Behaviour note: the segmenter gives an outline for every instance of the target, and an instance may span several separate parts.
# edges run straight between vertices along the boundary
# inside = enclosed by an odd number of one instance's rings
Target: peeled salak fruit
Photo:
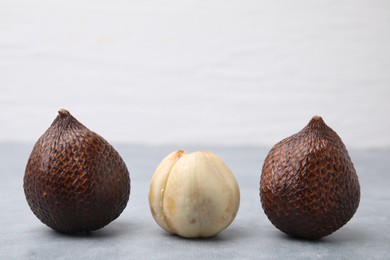
[[[84,126],[71,115],[67,110],[61,109],[58,115],[52,124],[36,143],[28,160],[24,178],[24,190],[27,201],[32,211],[43,223],[57,231],[68,233],[85,232],[100,229],[118,217],[126,207],[130,192],[130,178],[126,165],[116,150],[104,139]]]
[[[262,170],[260,190],[261,202],[265,213],[274,226],[289,235],[309,239],[319,239],[332,233],[344,225],[352,218],[358,207],[360,199],[360,188],[357,174],[347,150],[339,136],[329,127],[325,123],[321,117],[315,115],[304,129],[299,132],[277,143],[271,150],[265,160]]]
[[[222,160],[214,154],[210,152],[196,152],[187,154],[185,151],[179,150],[172,153],[162,160],[155,172],[150,183],[149,202],[151,212],[155,220],[161,227],[167,231],[186,238],[207,237],[214,236],[229,226],[234,219],[239,208],[240,200],[240,195],[238,183],[232,173]]]

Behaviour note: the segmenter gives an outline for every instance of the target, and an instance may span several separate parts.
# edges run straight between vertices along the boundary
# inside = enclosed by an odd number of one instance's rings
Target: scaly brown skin
[[[68,112],[68,111],[61,109],[57,117],[47,131],[37,141],[28,160],[24,178],[24,190],[27,201],[32,211],[43,223],[60,232],[71,233],[96,230],[106,225],[118,217],[127,205],[130,192],[130,179],[126,165],[116,150],[105,140],[97,134],[91,131],[79,122]]]
[[[354,167],[347,150],[340,138],[332,129],[325,124],[321,117],[315,116],[304,129],[276,144],[271,150],[265,160],[262,170],[260,190],[261,202],[265,213],[274,226],[289,235],[309,239],[318,239],[333,233],[349,221],[357,210],[360,199],[360,185]]]

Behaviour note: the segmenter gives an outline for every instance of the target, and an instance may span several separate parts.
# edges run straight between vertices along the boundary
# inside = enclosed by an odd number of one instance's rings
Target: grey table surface
[[[291,238],[278,231],[269,221],[263,212],[259,199],[259,182],[262,164],[269,148],[260,147],[154,146],[146,146],[118,144],[114,146],[123,157],[131,174],[132,186],[129,203],[120,217],[102,229],[88,234],[66,235],[53,231],[38,220],[30,210],[25,200],[22,182],[26,163],[33,144],[22,144],[2,143],[0,147],[0,259],[192,259],[219,258],[230,259],[390,259],[390,193],[388,189],[390,182],[390,177],[387,165],[390,158],[390,150],[362,151],[349,151],[359,177],[361,188],[361,202],[356,214],[349,223],[336,232],[318,241],[308,241]],[[215,237],[208,239],[184,239],[163,231],[154,221],[150,213],[147,198],[150,180],[156,166],[168,153],[177,149],[184,149],[188,151],[203,150],[211,150],[220,156],[233,171],[239,183],[241,191],[241,205],[235,221],[224,231]]]

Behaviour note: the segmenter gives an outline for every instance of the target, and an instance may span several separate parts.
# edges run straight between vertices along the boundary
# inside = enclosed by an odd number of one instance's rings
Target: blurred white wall
[[[114,1],[104,0],[54,1],[0,0],[0,141],[34,142],[49,126],[60,108],[67,108],[80,121],[112,142],[125,142],[153,144],[173,143],[178,145],[196,143],[234,145],[238,144],[271,145],[303,128],[314,114],[319,114],[341,137],[349,148],[373,148],[390,147],[390,8],[390,1],[363,0],[359,1],[227,1],[223,0],[213,1]]]

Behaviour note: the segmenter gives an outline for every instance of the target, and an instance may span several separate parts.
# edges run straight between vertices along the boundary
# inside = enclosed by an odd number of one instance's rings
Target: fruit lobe
[[[280,230],[290,235],[310,239],[317,239],[329,235],[344,225],[351,219],[359,205],[360,197],[360,188],[357,175],[347,150],[341,139],[319,116],[315,116],[303,130],[281,141],[274,146],[266,157],[262,170],[260,190],[261,202],[265,213],[271,222]]]
[[[58,115],[52,124],[36,143],[29,157],[24,176],[24,190],[27,201],[34,214],[44,223],[55,230],[68,233],[96,230],[106,225],[119,216],[126,206],[129,198],[130,190],[130,179],[126,165],[115,149],[99,135],[91,131],[75,119],[68,111],[61,109]]]

